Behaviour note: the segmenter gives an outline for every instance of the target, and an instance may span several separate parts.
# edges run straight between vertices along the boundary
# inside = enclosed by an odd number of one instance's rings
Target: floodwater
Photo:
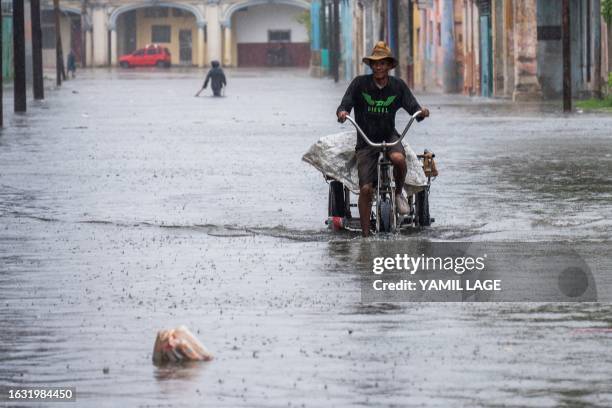
[[[428,147],[436,153],[440,175],[431,188],[431,212],[437,221],[431,229],[394,237],[362,239],[357,235],[332,233],[325,229],[327,186],[322,176],[300,160],[302,155],[319,136],[349,128],[335,122],[334,111],[347,84],[311,78],[303,71],[230,70],[225,98],[194,97],[203,80],[202,70],[83,70],[59,90],[47,90],[47,101],[31,104],[26,115],[9,115],[0,137],[0,344],[0,387],[76,387],[78,406],[248,407],[397,406],[534,406],[603,407],[612,406],[612,307],[610,301],[610,243],[612,239],[612,116],[593,114],[560,115],[552,105],[512,105],[506,102],[437,95],[416,95],[432,112],[431,118],[412,127],[408,139],[416,151]],[[372,266],[372,258],[382,252],[407,252],[421,241],[563,241],[583,256],[599,283],[599,303],[361,303],[360,274]],[[185,323],[217,357],[212,362],[190,366],[157,368],[150,361],[156,331]],[[407,115],[398,115],[398,126],[407,122]]]

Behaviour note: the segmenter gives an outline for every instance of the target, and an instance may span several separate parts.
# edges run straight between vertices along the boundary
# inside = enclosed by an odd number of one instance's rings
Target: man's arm
[[[209,71],[205,79],[205,81],[203,85],[203,89],[205,89],[207,86],[211,76]]]
[[[422,111],[422,113],[417,117],[417,121],[420,121],[429,116],[429,110],[420,106],[416,99],[408,87],[403,80],[400,80],[403,89],[402,106],[411,116],[418,111]]]
[[[346,120],[346,116],[350,113],[354,105],[354,97],[353,97],[355,90],[358,85],[358,81],[356,77],[348,87],[336,112],[338,121],[342,123]]]

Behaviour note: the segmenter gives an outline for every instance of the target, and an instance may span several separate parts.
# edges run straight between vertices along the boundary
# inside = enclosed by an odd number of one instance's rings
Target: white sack
[[[355,151],[356,135],[354,131],[348,131],[329,135],[323,137],[310,147],[302,159],[314,167],[326,176],[341,182],[354,193],[359,193],[359,185]],[[406,152],[407,174],[404,186],[408,194],[412,194],[421,190],[428,183],[420,161],[408,143],[404,139],[402,142]]]

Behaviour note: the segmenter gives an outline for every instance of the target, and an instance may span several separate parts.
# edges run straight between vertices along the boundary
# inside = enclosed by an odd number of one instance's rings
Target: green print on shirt
[[[368,94],[362,91],[362,95],[366,101],[368,105],[368,112],[377,113],[388,113],[388,107],[392,104],[396,97],[397,96],[390,96],[385,100],[375,100]]]

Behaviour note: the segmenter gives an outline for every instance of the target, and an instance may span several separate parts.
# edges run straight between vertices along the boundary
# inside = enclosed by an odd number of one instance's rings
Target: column
[[[472,0],[471,14],[472,30],[472,51],[473,49],[472,58],[473,62],[472,79],[473,88],[472,89],[472,95],[477,95],[481,94],[481,77],[480,73],[481,67],[480,47],[479,10],[476,0]]]
[[[232,60],[232,30],[230,25],[224,27],[224,39],[223,62],[223,66],[231,66],[233,61]]]
[[[86,59],[88,66],[89,67],[90,67],[94,66],[93,61],[93,37],[91,28],[86,29]]]
[[[514,89],[514,30],[513,7],[513,0],[504,0],[504,25],[503,29],[504,33],[503,50],[503,58],[504,70],[503,74],[504,78],[504,95],[510,97]]]
[[[602,75],[601,66],[602,61],[601,20],[601,0],[593,0],[592,5],[592,22],[593,54],[593,78],[592,83],[593,97],[598,98],[602,98]]]
[[[107,51],[108,41],[107,36],[108,34],[106,24],[106,17],[103,7],[94,7],[92,14],[92,24],[93,46],[93,66],[103,66],[107,65]]]
[[[221,26],[219,20],[219,8],[218,4],[211,3],[213,4],[207,4],[206,9],[207,31],[207,56],[208,62],[215,60],[221,60],[222,49],[221,46],[222,45]]]
[[[503,28],[503,4],[502,0],[493,0],[491,5],[492,25],[492,42],[493,74],[493,96],[499,96],[503,95],[504,87],[504,63],[503,59],[504,39],[505,37]]]
[[[454,3],[451,1],[446,1],[442,2],[441,13],[442,11],[441,21],[441,43],[443,51],[443,70],[442,74],[443,80],[443,89],[445,93],[457,92],[456,86],[457,87],[455,58],[454,27]]]
[[[110,43],[111,50],[110,48],[111,56],[110,54],[111,60],[110,62],[111,66],[116,66],[118,61],[117,56],[117,34],[116,27],[112,27],[110,33],[110,37],[111,45]]]
[[[513,96],[513,101],[521,101],[538,100],[542,98],[541,88],[537,76],[537,29],[536,6],[536,0],[515,0],[514,5],[515,31],[514,35],[515,67],[514,71],[515,81]]]
[[[203,24],[199,25],[198,24],[197,38],[197,42],[198,58],[197,56],[198,67],[204,67],[206,63],[205,60],[206,60],[205,55],[205,33],[204,35],[205,25]]]
[[[419,52],[420,62],[419,70],[420,68],[421,89],[425,92],[427,83],[426,76],[426,67],[427,63],[426,52],[427,22],[427,14],[424,8],[419,8],[420,18],[419,20],[420,24]]]
[[[321,0],[313,0],[311,3],[311,45],[310,72],[311,76],[321,76],[321,39],[320,24],[321,20],[320,16],[321,10]]]
[[[608,72],[612,71],[612,21],[610,24],[606,24],[607,38],[607,68],[606,72]]]

